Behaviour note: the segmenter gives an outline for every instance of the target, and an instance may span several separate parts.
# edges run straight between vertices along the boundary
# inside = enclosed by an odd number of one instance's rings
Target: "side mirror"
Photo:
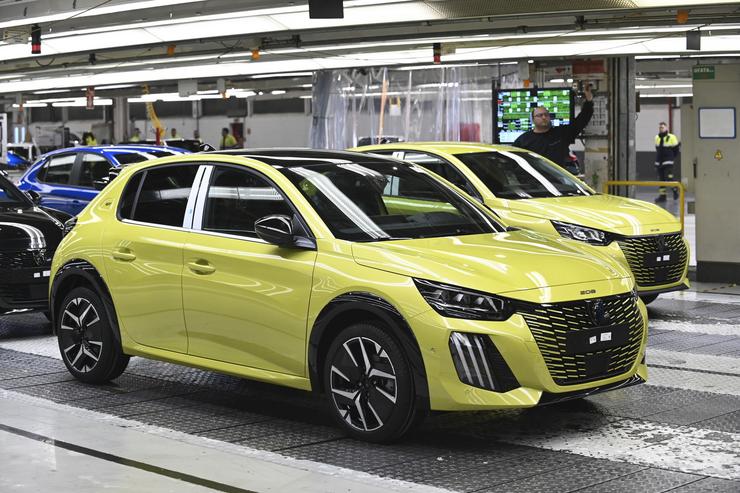
[[[217,149],[210,144],[204,143],[199,146],[199,152],[209,152],[214,151]]]
[[[42,197],[37,191],[33,190],[29,190],[24,192],[35,205],[39,205],[41,201]]]
[[[276,214],[265,216],[255,221],[254,225],[257,236],[268,243],[280,246],[288,246],[293,244],[293,232],[292,221],[289,216]]]

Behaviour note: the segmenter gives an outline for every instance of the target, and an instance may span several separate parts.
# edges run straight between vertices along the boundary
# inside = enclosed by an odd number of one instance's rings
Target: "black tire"
[[[650,295],[640,295],[640,298],[643,302],[646,305],[650,304],[658,298],[659,294],[654,294]]]
[[[56,318],[56,331],[63,362],[71,374],[80,381],[97,384],[107,382],[118,377],[125,370],[130,358],[123,354],[120,344],[114,336],[104,304],[98,294],[86,287],[75,287],[63,300]]]
[[[332,342],[327,353],[323,370],[323,378],[325,389],[333,417],[352,437],[366,441],[382,443],[398,439],[414,425],[419,423],[421,415],[415,408],[415,390],[413,377],[408,360],[399,343],[382,325],[374,323],[356,323],[341,331]]]

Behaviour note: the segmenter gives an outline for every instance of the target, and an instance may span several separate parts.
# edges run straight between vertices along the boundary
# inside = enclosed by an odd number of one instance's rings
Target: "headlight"
[[[556,221],[551,221],[555,229],[564,237],[585,242],[590,244],[601,245],[608,245],[613,240],[610,234],[600,230],[567,223],[564,223]]]
[[[488,320],[497,321],[506,320],[513,312],[511,304],[508,300],[485,293],[449,285],[418,279],[413,279],[420,293],[431,307],[440,314],[446,317],[479,320]]]

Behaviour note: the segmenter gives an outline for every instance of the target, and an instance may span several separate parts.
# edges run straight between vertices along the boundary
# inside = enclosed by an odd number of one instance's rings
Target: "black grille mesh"
[[[23,250],[25,251],[8,252],[0,251],[0,269],[5,270],[28,268],[35,268],[50,264],[49,260],[45,258],[45,252],[37,250]],[[39,255],[43,260],[38,264],[35,259]]]
[[[681,279],[688,260],[688,252],[680,234],[668,234],[655,236],[627,237],[617,241],[635,277],[637,285],[641,287],[652,286],[675,283]],[[645,263],[645,255],[649,254],[669,251],[678,252],[678,259],[675,263],[662,267],[648,267]]]
[[[591,329],[597,325],[591,318],[589,303],[596,300],[541,305],[518,303],[517,312],[523,316],[533,335],[553,380],[559,385],[571,385],[606,378],[624,373],[632,366],[637,358],[643,334],[643,321],[638,307],[636,295],[629,294],[615,297],[601,298],[604,303],[605,310],[610,313],[612,325],[625,324],[628,328],[627,342],[623,345],[599,351],[568,355],[566,348],[566,334],[576,331]],[[587,366],[593,358],[607,359],[605,371],[595,374],[587,372]]]

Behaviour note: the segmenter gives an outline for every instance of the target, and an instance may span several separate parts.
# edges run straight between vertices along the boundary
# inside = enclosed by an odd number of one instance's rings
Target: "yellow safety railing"
[[[603,193],[608,194],[610,186],[640,186],[661,187],[678,188],[679,192],[679,217],[681,225],[681,230],[683,233],[684,227],[685,205],[684,201],[685,191],[683,184],[678,181],[606,181],[603,186]]]

